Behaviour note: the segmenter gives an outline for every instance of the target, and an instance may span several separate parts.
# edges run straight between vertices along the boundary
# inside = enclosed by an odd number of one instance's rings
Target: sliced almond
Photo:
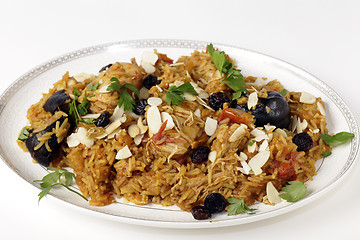
[[[287,136],[286,132],[282,129],[279,128],[275,130],[275,132],[281,135],[286,138]]]
[[[141,61],[146,62],[152,65],[155,65],[158,59],[158,55],[153,52],[148,51],[144,51],[142,54]]]
[[[142,117],[140,117],[137,122],[137,124],[140,130],[140,134],[144,134],[148,129],[148,126],[146,126],[143,124],[143,120]]]
[[[249,110],[250,110],[256,106],[258,102],[258,96],[256,92],[254,92],[249,95],[247,105]]]
[[[198,94],[199,98],[204,99],[208,99],[209,98],[209,94],[207,92],[203,91]]]
[[[270,125],[264,125],[265,131],[268,132],[273,132],[276,128],[276,126]]]
[[[249,158],[248,157],[244,152],[240,152],[239,158],[240,156],[241,161],[245,161]]]
[[[112,92],[107,90],[107,88],[111,85],[106,85],[102,86],[101,88],[99,88],[98,92],[101,93],[107,93]]]
[[[196,109],[194,112],[194,115],[200,118],[201,118],[201,110],[200,109]]]
[[[257,143],[255,142],[253,142],[253,144],[246,146],[248,147],[248,151],[251,153],[254,153],[256,151],[257,147]],[[250,141],[256,141],[254,139]]]
[[[150,74],[155,72],[156,70],[156,69],[153,65],[148,62],[141,61],[141,65],[144,69],[146,73]]]
[[[207,117],[205,124],[205,132],[208,136],[212,136],[215,132],[217,128],[218,125],[217,120],[213,119],[209,117]]]
[[[247,174],[248,175],[249,174],[251,169],[247,162],[245,161],[240,161],[241,164],[246,175]]]
[[[211,151],[208,156],[208,160],[212,162],[215,162],[217,154],[217,152],[215,151]]]
[[[115,136],[117,134],[122,130],[121,127],[116,128],[112,133],[111,133],[107,135],[107,139],[113,139]]]
[[[126,144],[126,146],[118,151],[115,157],[115,159],[119,160],[128,158],[132,156],[132,154],[128,146]]]
[[[169,113],[165,112],[161,112],[161,118],[163,123],[167,120],[166,128],[164,129],[171,129],[175,127],[175,125],[173,119]]]
[[[178,87],[184,84],[184,82],[180,80],[176,80],[174,83],[175,86]]]
[[[281,198],[279,197],[279,193],[272,183],[272,182],[269,181],[267,184],[266,188],[267,198],[268,199],[270,203],[275,204],[277,204],[281,202]]]
[[[315,103],[316,99],[314,96],[307,92],[302,92],[300,98],[299,102],[300,101],[302,103],[309,104],[311,104]]]
[[[324,116],[326,116],[326,114],[324,106],[319,102],[317,102],[317,107],[320,113]]]
[[[76,136],[77,140],[82,144],[84,144],[87,148],[91,148],[89,147],[93,146],[95,140],[93,138],[89,138],[87,130],[83,127],[79,127],[78,132],[77,130]]]
[[[120,120],[117,120],[113,122],[108,125],[105,129],[105,133],[109,135],[110,134],[116,130],[122,123]]]
[[[75,147],[79,145],[80,143],[77,138],[76,135],[76,133],[72,133],[72,134],[68,136],[66,140],[68,147]]]
[[[84,119],[94,119],[98,118],[101,114],[87,114],[81,117]]]
[[[245,135],[247,131],[246,132],[247,126],[245,124],[241,124],[232,134],[229,139],[230,142],[234,142],[239,139],[240,139]]]
[[[114,110],[113,115],[112,113],[111,120],[114,121],[119,120],[123,117],[124,113],[124,105],[123,105],[119,108],[118,104]]]
[[[158,106],[162,104],[163,102],[161,98],[155,97],[149,97],[147,101],[150,106]]]
[[[150,133],[156,134],[159,130],[162,124],[161,117],[159,109],[155,106],[150,106],[147,111],[146,115],[146,119],[149,127],[149,130],[152,132]]]
[[[248,164],[251,168],[253,171],[255,175],[261,174],[262,173],[262,169],[261,168],[268,160],[270,156],[270,151],[264,151],[257,153],[253,158],[252,157],[248,163]]]
[[[137,145],[139,145],[141,142],[144,136],[144,134],[141,134],[137,135],[134,139],[134,143]]]
[[[269,150],[268,143],[268,141],[266,140],[264,140],[261,145],[260,145],[258,150],[259,152],[267,150]]]
[[[192,94],[185,92],[183,95],[185,99],[185,100],[190,101],[195,101],[196,100],[196,96]]]
[[[84,82],[86,80],[91,78],[92,76],[91,74],[85,73],[80,73],[73,76],[73,78],[78,82]]]
[[[134,138],[138,135],[140,134],[140,129],[137,124],[133,124],[129,126],[128,129],[128,133],[130,137]]]

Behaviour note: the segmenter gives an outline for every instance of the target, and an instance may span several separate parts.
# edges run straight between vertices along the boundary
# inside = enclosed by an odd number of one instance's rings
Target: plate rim
[[[209,221],[199,221],[183,222],[156,220],[141,219],[116,215],[99,211],[81,206],[67,201],[58,197],[50,192],[51,196],[56,199],[85,211],[95,213],[103,217],[122,222],[157,227],[184,228],[209,228],[239,225],[277,216],[299,208],[309,203],[314,201],[328,192],[340,183],[349,172],[354,165],[358,157],[359,149],[359,129],[356,119],[343,99],[329,86],[324,82],[312,74],[288,62],[266,54],[251,50],[231,45],[213,42],[213,45],[219,48],[228,48],[247,52],[265,57],[277,62],[288,67],[292,71],[308,76],[305,81],[309,82],[329,98],[343,114],[350,130],[355,136],[351,142],[350,151],[346,164],[336,178],[316,193],[295,203],[257,215],[256,214],[245,218],[238,218],[216,221],[217,225]],[[11,93],[15,91],[29,80],[36,78],[39,75],[57,66],[67,62],[94,54],[108,51],[113,46],[126,46],[132,48],[168,48],[181,49],[204,50],[206,45],[210,43],[206,41],[171,39],[138,39],[105,43],[79,49],[63,54],[44,62],[26,72],[9,85],[0,96],[0,115],[2,114],[7,102],[11,97]],[[0,156],[7,166],[28,183],[37,188],[40,189],[38,185],[29,181],[23,177],[11,163],[11,161],[6,160],[2,153],[2,146],[0,146]]]

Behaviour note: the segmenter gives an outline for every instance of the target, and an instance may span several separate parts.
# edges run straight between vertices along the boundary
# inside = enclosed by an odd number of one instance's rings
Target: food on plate
[[[165,206],[176,205],[183,210],[192,212],[196,219],[207,219],[213,214],[227,209],[229,215],[241,213],[253,213],[254,209],[248,207],[257,201],[272,205],[279,203],[283,198],[289,201],[300,200],[290,194],[305,196],[306,188],[303,182],[311,180],[316,173],[315,162],[332,152],[328,141],[339,141],[328,134],[324,101],[298,89],[294,91],[286,90],[280,82],[259,77],[245,76],[235,66],[235,61],[223,52],[215,49],[210,43],[204,53],[196,50],[189,56],[181,56],[176,62],[163,53],[145,51],[139,63],[133,58],[129,63],[117,62],[104,66],[96,75],[84,73],[72,75],[67,71],[42,98],[28,109],[27,116],[29,123],[20,133],[18,143],[36,162],[52,169],[71,168],[75,176],[75,181],[84,197],[90,199],[89,204],[93,206],[104,206],[121,199],[140,205],[153,203]],[[69,176],[69,180],[61,186],[69,187],[72,180],[68,172],[56,173],[58,178],[47,185],[45,176],[41,186],[61,185],[61,175]],[[44,196],[50,189],[45,190],[40,197]]]

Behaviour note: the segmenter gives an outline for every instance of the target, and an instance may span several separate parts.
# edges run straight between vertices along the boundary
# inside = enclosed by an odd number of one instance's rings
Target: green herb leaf
[[[134,98],[133,100],[132,96],[125,90],[128,89],[132,91],[138,96],[140,95],[139,92],[139,91],[134,85],[127,83],[121,85],[119,80],[116,78],[114,77],[109,80],[113,82],[107,87],[107,91],[118,91],[119,93],[118,105],[120,108],[123,104],[124,106],[124,111],[129,110],[129,111],[133,110],[135,103],[136,105]]]
[[[121,85],[118,79],[114,77],[113,77],[109,80],[113,82],[114,83],[112,83],[108,86],[106,90],[109,91],[120,91]]]
[[[254,209],[250,208],[245,204],[243,199],[239,199],[232,197],[227,200],[230,204],[227,208],[228,215],[235,215],[239,214],[244,213],[251,215],[252,214],[256,214],[253,212],[257,209]]]
[[[240,98],[242,94],[242,91],[239,91],[234,93],[233,92],[232,99],[233,100]]]
[[[333,153],[330,151],[326,151],[328,152],[324,152],[321,154],[323,157],[327,157],[331,155]]]
[[[49,166],[48,170],[52,170],[55,172],[52,172],[46,175],[41,179],[43,180],[34,180],[34,182],[39,182],[41,187],[43,190],[38,194],[39,198],[38,201],[39,201],[46,195],[47,195],[54,186],[62,186],[74,193],[75,193],[87,201],[88,201],[88,199],[80,193],[70,188],[69,187],[69,186],[73,181],[75,179],[75,175],[73,173],[69,172],[65,169],[57,169]],[[63,176],[65,179],[65,184],[60,181]]]
[[[93,91],[97,90],[97,89],[99,85],[99,83],[97,83],[94,85],[91,83],[90,82],[87,86],[87,90],[89,91]]]
[[[29,132],[27,128],[25,127],[24,127],[21,132],[18,138],[18,140],[25,142],[28,138],[30,133]]]
[[[165,102],[169,104],[169,105],[173,104],[176,105],[180,105],[185,99],[182,95],[186,92],[195,95],[197,95],[197,93],[193,87],[190,83],[191,82],[186,82],[178,87],[174,86],[171,86],[167,92]]]
[[[39,197],[38,202],[40,202],[40,201],[43,197],[49,193],[52,187],[53,186],[51,186],[44,188],[38,195]]]
[[[233,90],[235,91],[235,93],[232,98],[236,100],[236,97],[240,97],[242,91],[247,91],[244,80],[243,79],[243,75],[241,74],[241,70],[237,69],[234,68],[232,63],[230,62],[226,53],[222,51],[219,51],[214,49],[212,44],[209,44],[207,49],[210,56],[213,62],[219,71],[221,76],[221,81]],[[223,74],[225,75],[223,78]]]
[[[195,95],[198,95],[194,88],[193,87],[190,82],[187,82],[183,84],[178,87],[177,86],[177,90],[184,93],[185,92]]]
[[[321,134],[321,139],[325,141],[328,145],[332,146],[336,146],[347,142],[353,138],[354,136],[354,134],[353,133],[345,132],[341,132],[332,136],[327,134]]]
[[[120,108],[123,104],[124,106],[124,110],[127,111],[127,110],[131,111],[134,107],[135,103],[136,105],[135,101],[127,91],[123,88],[121,88],[120,93],[120,95],[117,103]]]
[[[79,90],[75,88],[73,88],[73,91],[74,95],[76,98],[80,96],[81,94]]]
[[[284,96],[287,94],[287,90],[285,89],[284,89],[280,91],[280,94]]]
[[[126,88],[132,91],[139,97],[140,95],[139,90],[133,85],[128,83],[124,83],[126,84],[123,84],[121,88]]]
[[[285,186],[281,189],[286,193],[279,194],[280,197],[289,202],[295,202],[301,200],[306,195],[307,189],[303,182],[299,181],[289,181],[288,184],[290,184]]]
[[[207,47],[208,52],[210,55],[212,60],[216,67],[219,71],[222,76],[224,66],[227,61],[225,52],[221,51],[219,51],[215,50],[212,44],[209,44]]]
[[[252,146],[255,142],[255,140],[253,140],[247,143],[249,144],[247,145]]]

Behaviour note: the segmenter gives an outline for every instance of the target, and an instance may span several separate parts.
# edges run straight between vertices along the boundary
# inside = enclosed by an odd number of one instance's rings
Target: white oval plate
[[[91,214],[108,218],[122,222],[161,227],[184,228],[205,228],[236,225],[260,220],[278,215],[295,209],[313,201],[330,190],[341,181],[353,166],[357,156],[359,147],[359,134],[357,124],[353,115],[344,102],[329,86],[310,74],[298,68],[283,61],[255,52],[221,44],[213,44],[218,48],[223,50],[236,60],[239,68],[245,76],[257,76],[266,77],[270,80],[277,79],[290,91],[305,91],[322,98],[326,105],[327,121],[330,132],[348,131],[355,134],[354,139],[348,144],[335,148],[331,156],[323,161],[319,159],[318,174],[313,181],[308,182],[308,195],[304,199],[292,204],[283,202],[274,206],[270,206],[260,203],[251,206],[258,209],[254,215],[244,215],[228,216],[224,213],[215,215],[211,221],[195,221],[190,213],[184,212],[175,207],[163,207],[155,205],[138,206],[119,202],[103,207],[90,207],[86,201],[64,189],[54,189],[50,194],[56,198],[84,209]],[[207,42],[180,40],[137,40],[131,41],[111,43],[82,49],[59,57],[49,61],[33,69],[14,82],[3,94],[0,99],[0,154],[5,163],[21,177],[37,188],[40,186],[32,182],[43,177],[48,172],[39,165],[33,163],[29,154],[22,151],[16,144],[16,139],[21,128],[27,124],[26,113],[27,109],[41,98],[41,93],[45,93],[67,70],[72,75],[83,72],[97,74],[99,69],[108,64],[117,61],[129,62],[132,57],[136,58],[138,63],[143,51],[151,51],[156,48],[159,52],[168,54],[171,58],[176,59],[182,55],[188,55],[196,49],[204,50]],[[33,201],[37,201],[36,195]]]

